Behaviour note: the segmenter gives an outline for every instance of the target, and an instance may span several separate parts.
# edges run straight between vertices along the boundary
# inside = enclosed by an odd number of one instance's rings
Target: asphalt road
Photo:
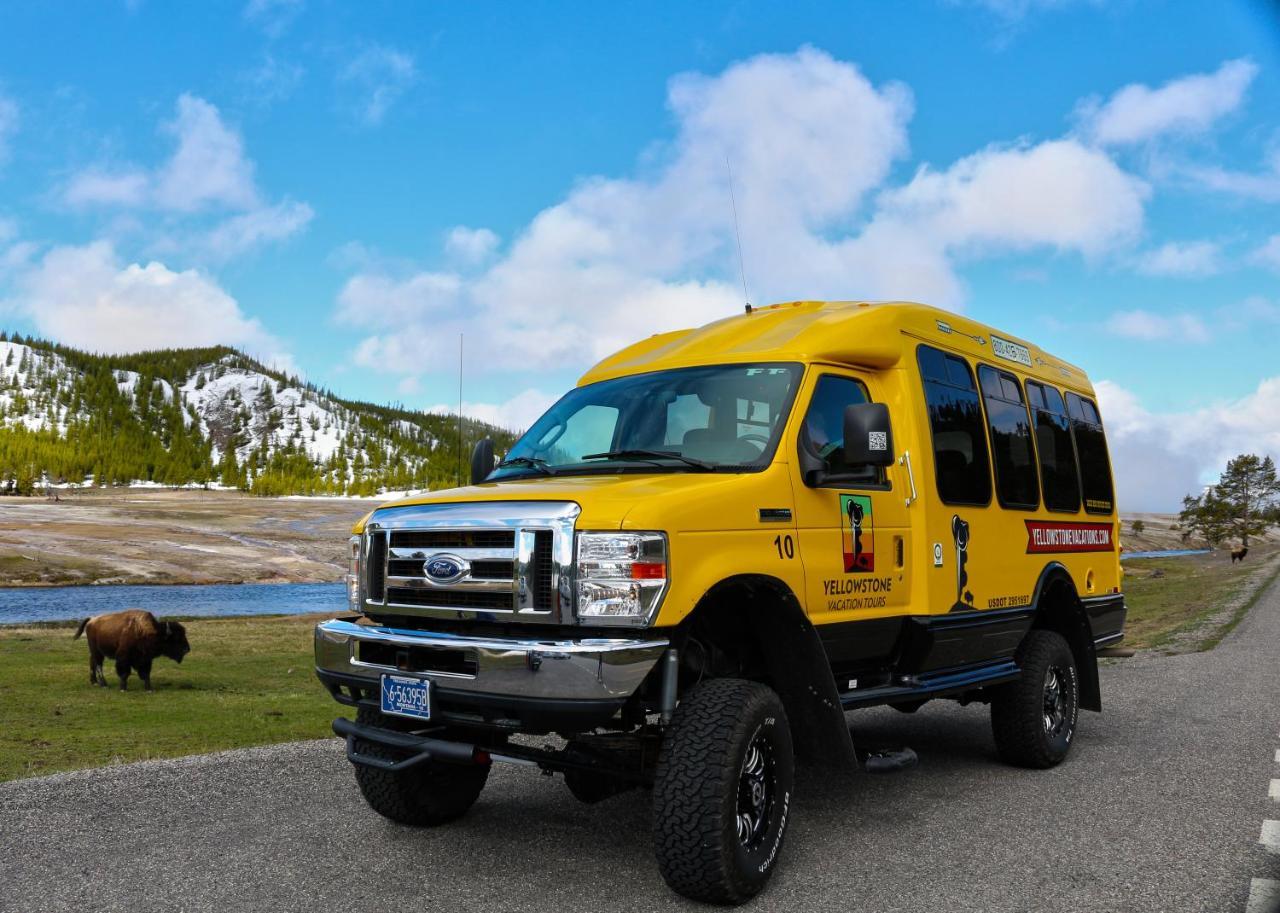
[[[1280,858],[1258,845],[1264,819],[1280,819],[1280,804],[1268,798],[1269,781],[1280,776],[1280,588],[1272,587],[1240,627],[1210,654],[1126,660],[1103,668],[1105,713],[1083,715],[1071,759],[1051,772],[1028,772],[1003,767],[995,757],[985,707],[935,703],[909,717],[887,709],[849,717],[861,737],[910,744],[920,756],[919,768],[891,776],[860,776],[844,787],[807,783],[798,801],[783,860],[767,893],[752,905],[758,910],[920,911],[1245,911],[1253,879],[1280,879]],[[473,811],[455,826],[422,831],[391,825],[365,808],[336,739],[0,784],[0,909],[7,911],[482,910],[636,910],[695,908],[668,892],[652,861],[646,794],[635,792],[589,807],[574,801],[561,781],[522,769],[498,767]],[[1262,903],[1258,880],[1249,913],[1268,910]]]

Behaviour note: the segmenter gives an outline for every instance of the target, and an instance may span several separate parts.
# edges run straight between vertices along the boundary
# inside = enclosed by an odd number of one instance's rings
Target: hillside
[[[94,355],[55,344],[0,333],[0,485],[8,492],[26,492],[43,483],[114,485],[152,483],[169,486],[212,485],[267,495],[304,494],[373,495],[383,491],[435,489],[456,484],[458,465],[457,417],[343,400],[317,387],[268,368],[240,352],[227,347],[156,351],[114,356]],[[502,450],[513,440],[510,432],[471,420],[463,421],[463,463],[474,441],[488,433]]]

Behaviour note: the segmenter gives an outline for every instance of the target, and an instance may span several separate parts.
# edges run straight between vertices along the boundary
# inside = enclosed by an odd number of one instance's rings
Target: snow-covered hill
[[[371,494],[381,490],[429,489],[455,483],[458,463],[457,418],[348,401],[269,369],[233,349],[172,350],[124,356],[97,356],[37,341],[0,339],[0,482],[12,486],[35,479],[106,483],[221,484],[272,494],[308,493]],[[464,449],[486,432],[506,445],[508,433],[469,420],[464,423]]]

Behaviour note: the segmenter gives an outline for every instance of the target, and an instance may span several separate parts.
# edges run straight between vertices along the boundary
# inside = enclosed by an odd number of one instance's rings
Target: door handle
[[[909,451],[904,451],[898,462],[906,468],[909,482],[910,491],[910,495],[905,501],[905,506],[909,507],[918,497]]]

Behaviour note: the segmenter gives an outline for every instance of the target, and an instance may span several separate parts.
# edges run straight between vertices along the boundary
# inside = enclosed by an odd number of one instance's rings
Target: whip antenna
[[[463,478],[462,468],[463,464],[463,348],[464,334],[459,333],[459,364],[458,387],[458,433],[457,456],[457,485],[461,486]]]
[[[745,272],[745,267],[740,234],[733,179],[729,156],[726,154],[725,159],[734,225],[735,237],[740,269],[740,276],[743,290],[745,310],[750,314],[751,310]]]

